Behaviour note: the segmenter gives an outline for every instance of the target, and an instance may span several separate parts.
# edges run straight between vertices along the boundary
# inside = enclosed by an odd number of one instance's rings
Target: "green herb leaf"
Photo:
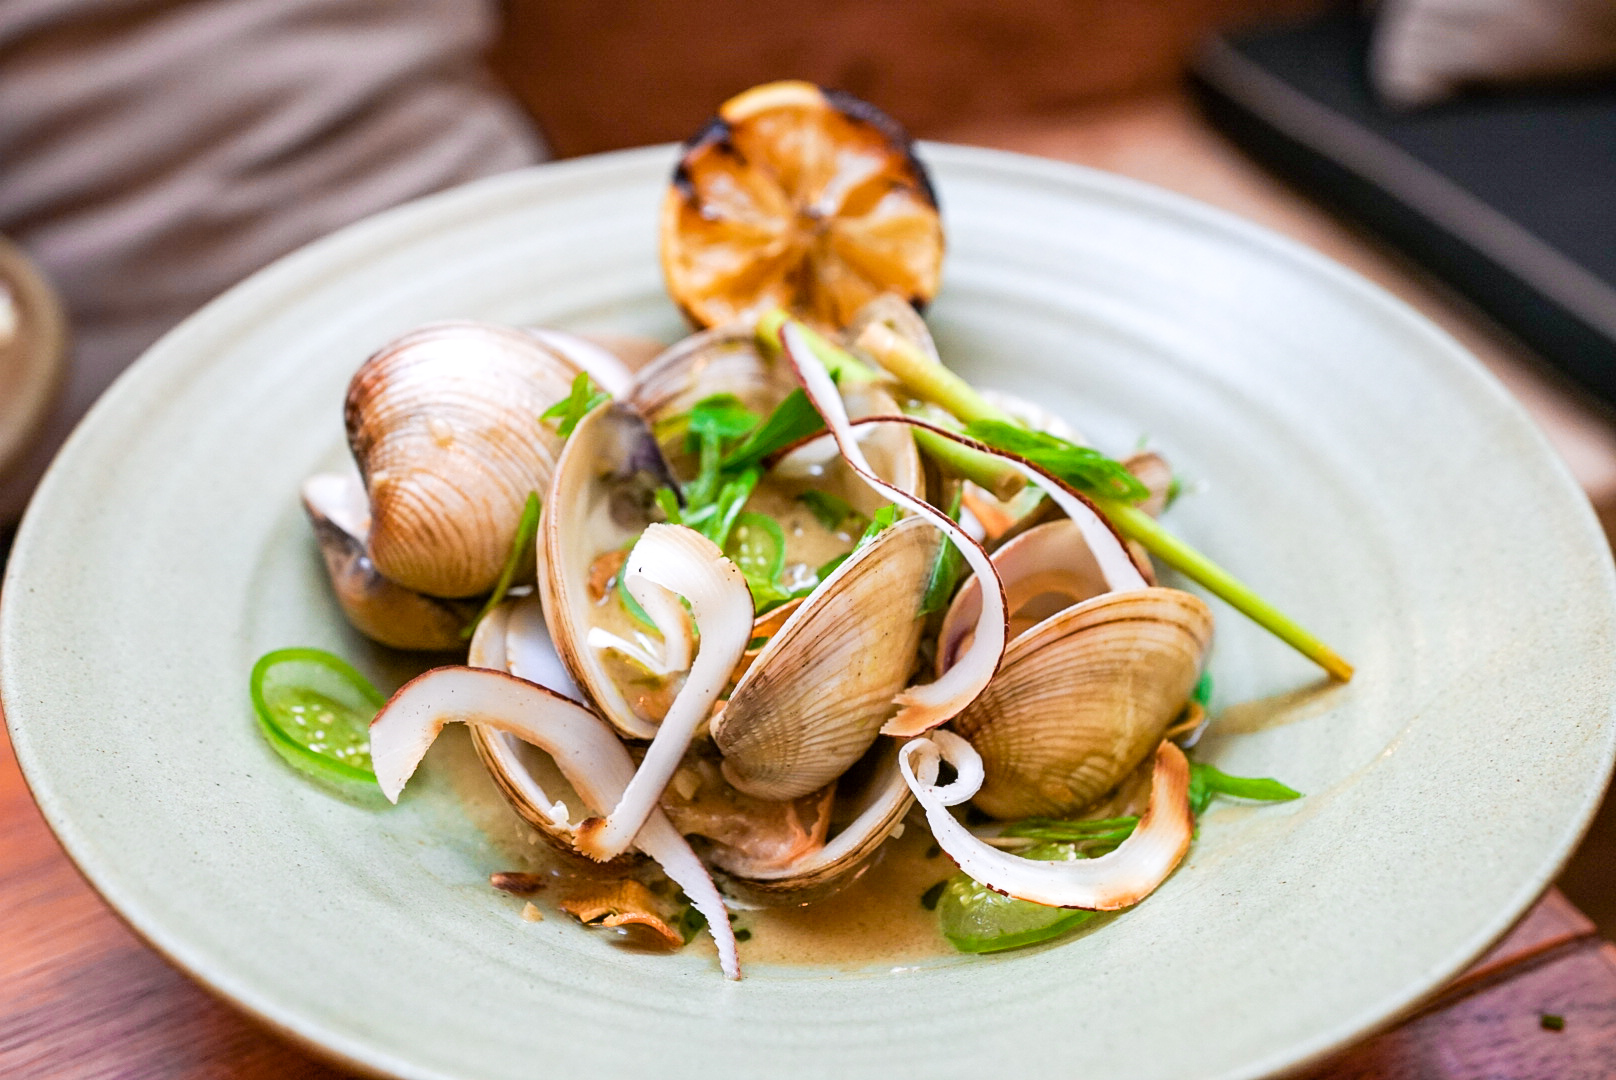
[[[758,417],[744,406],[734,394],[710,395],[697,402],[688,415],[686,442],[687,449],[699,453],[697,477],[685,488],[687,507],[691,510],[701,509],[719,497],[720,491],[724,442],[744,436],[758,424]]]
[[[750,929],[742,927],[735,930],[734,937],[737,942],[745,942],[751,939],[753,933]]]
[[[976,420],[966,425],[966,435],[997,449],[1012,453],[1046,470],[1085,495],[1136,504],[1149,497],[1148,489],[1120,463],[1089,447],[1083,447],[1049,434],[1030,430],[1000,420]]]
[[[570,436],[579,421],[589,412],[601,403],[610,399],[610,395],[594,385],[587,372],[580,372],[574,379],[569,396],[556,403],[542,413],[539,420],[558,420],[557,431],[564,438]]]
[[[824,423],[803,391],[799,388],[793,390],[749,436],[745,441],[730,451],[723,460],[724,469],[737,469],[760,463],[765,458],[783,448],[824,429]]]
[[[962,553],[959,548],[945,539],[934,562],[919,614],[925,616],[946,608],[961,577],[964,565]],[[957,521],[960,514],[963,487],[957,486],[947,509],[948,516]]]
[[[541,502],[537,493],[530,493],[517,527],[510,551],[495,585],[483,607],[472,621],[460,631],[460,641],[469,641],[480,623],[504,598],[519,567],[524,559],[533,559],[533,547],[541,512]]]
[[[858,513],[846,500],[832,494],[815,489],[810,489],[799,493],[796,499],[806,505],[823,527],[829,530],[834,530],[845,520]]]
[[[1210,709],[1210,701],[1213,690],[1213,681],[1210,671],[1208,670],[1202,673],[1191,693],[1191,699],[1206,709]]]
[[[949,879],[942,879],[927,889],[920,897],[920,904],[924,910],[935,911],[944,890],[949,883]]]
[[[267,653],[256,662],[250,676],[250,696],[262,735],[285,761],[312,777],[342,786],[361,784],[374,789],[375,778],[369,753],[368,726],[387,699],[361,674],[340,657],[316,648],[288,648]]]
[[[742,438],[752,432],[759,424],[759,417],[745,406],[735,394],[723,393],[709,396],[698,401],[690,411],[688,423],[687,448],[693,450],[698,449],[698,441],[704,436],[712,436],[722,440]]]
[[[704,516],[699,529],[721,548],[726,545],[730,531],[734,525],[760,479],[761,471],[756,468],[749,468],[737,476],[724,481],[712,505],[712,514]]]
[[[1565,1020],[1562,1015],[1547,1013],[1542,1013],[1540,1016],[1540,1027],[1545,1030],[1556,1031],[1562,1031],[1565,1026]]]
[[[887,504],[877,510],[855,546],[855,550],[873,539],[883,531],[893,525],[900,519],[902,511],[896,504]]]
[[[1300,793],[1272,778],[1247,778],[1232,776],[1207,763],[1190,761],[1189,795],[1192,811],[1198,816],[1203,813],[1213,797],[1219,795],[1263,801],[1287,801],[1302,797]]]
[[[676,493],[668,487],[659,487],[654,494],[655,501],[669,523],[676,524],[685,524],[684,519]]]

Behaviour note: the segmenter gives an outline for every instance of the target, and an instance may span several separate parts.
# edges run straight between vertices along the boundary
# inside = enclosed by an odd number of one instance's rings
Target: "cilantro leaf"
[[[896,504],[887,504],[877,510],[855,546],[855,550],[876,537],[880,533],[897,522],[901,515],[901,510]]]
[[[696,450],[701,439],[708,436],[723,440],[746,437],[759,424],[759,417],[744,406],[734,394],[722,393],[709,396],[698,401],[690,411],[686,437],[687,449]]]
[[[610,399],[610,395],[596,387],[587,372],[580,372],[574,379],[569,395],[543,412],[539,421],[558,420],[557,431],[564,438],[570,436],[579,421],[596,406]]]
[[[736,469],[756,464],[775,452],[823,429],[824,423],[804,392],[799,387],[785,397],[764,422],[753,430],[744,442],[729,451],[722,462],[724,469]]]

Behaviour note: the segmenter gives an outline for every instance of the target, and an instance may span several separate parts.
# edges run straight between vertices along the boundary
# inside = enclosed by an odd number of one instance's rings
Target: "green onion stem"
[[[917,446],[939,464],[990,492],[1001,501],[1009,501],[1025,488],[1028,481],[1022,473],[1006,465],[1001,459],[945,438],[930,431],[916,429],[912,432]]]
[[[783,309],[775,308],[765,313],[759,320],[757,334],[760,341],[765,347],[778,352],[781,346],[780,331],[787,321],[792,321],[803,334],[811,350],[838,383],[865,383],[878,381],[879,376],[864,363],[802,322],[793,320]]]
[[[1353,667],[1330,647],[1259,596],[1256,592],[1137,508],[1116,501],[1100,499],[1095,502],[1122,535],[1143,545],[1151,554],[1198,583],[1322,667],[1331,677],[1346,682],[1353,676]],[[917,396],[941,406],[965,423],[983,420],[1018,421],[982,397],[970,384],[885,327],[872,326],[861,335],[858,343]]]
[[[979,420],[996,420],[1021,426],[1019,420],[985,399],[965,380],[927,355],[924,351],[900,337],[884,324],[875,323],[865,328],[855,344],[865,350],[917,397],[935,403],[966,423]]]
[[[1140,543],[1154,556],[1203,586],[1324,669],[1331,677],[1344,682],[1353,678],[1353,666],[1321,640],[1284,614],[1223,568],[1166,529],[1147,514],[1133,506],[1104,499],[1094,501],[1123,535]]]

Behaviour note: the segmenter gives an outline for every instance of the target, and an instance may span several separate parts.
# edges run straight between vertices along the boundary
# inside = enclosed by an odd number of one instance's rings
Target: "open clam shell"
[[[608,401],[590,412],[575,426],[558,463],[540,521],[541,566],[540,595],[557,651],[576,685],[619,732],[632,739],[654,738],[660,713],[630,695],[634,671],[589,642],[590,629],[607,628],[622,639],[641,642],[647,651],[658,655],[665,645],[647,635],[610,598],[600,574],[601,557],[627,549],[654,519],[654,492],[675,482],[646,420],[628,405]],[[656,679],[659,690],[672,689]]]
[[[679,463],[684,447],[676,434],[661,448],[652,431],[713,394],[732,394],[760,416],[767,415],[796,387],[789,365],[767,358],[758,350],[750,326],[704,331],[672,347],[645,369],[626,403],[586,416],[571,436],[557,469],[541,527],[547,572],[540,586],[558,650],[580,687],[622,734],[643,740],[655,736],[662,707],[677,688],[677,664],[665,672],[653,669],[667,650],[601,594],[610,566],[601,560],[624,548],[657,516],[652,496],[657,486],[675,486],[668,460]],[[892,624],[881,654],[901,686],[913,666],[919,628],[912,624],[931,566],[914,555],[919,535],[905,528],[894,539],[884,534],[874,542],[886,551],[911,551],[882,575],[894,590],[899,565],[911,574],[898,603],[893,596],[837,599],[842,589],[866,580],[870,570],[835,574],[805,600],[791,618],[824,629],[846,621],[846,605]],[[760,483],[747,507],[781,521],[796,561],[815,566],[844,551],[850,539],[827,551],[812,548],[813,516],[794,496],[806,486],[838,485],[854,509],[871,516],[882,503],[846,471],[829,440],[789,455]],[[788,785],[789,793],[748,784],[750,763],[737,787],[763,798],[794,798],[826,785],[868,748],[885,708],[878,709],[872,726],[866,692],[858,686],[844,693],[836,681],[813,684],[791,679],[791,696],[771,698],[766,710],[779,715],[823,716],[856,710],[859,744],[840,755],[834,771]],[[924,482],[920,462],[908,432],[872,428],[868,454],[904,490],[917,491]],[[751,658],[742,681],[762,684],[800,666],[807,638],[793,632],[794,646],[768,648]],[[889,414],[897,408],[885,391],[872,385],[848,392],[860,415]],[[756,719],[749,690],[729,723],[732,733],[744,732]],[[604,631],[634,649],[602,650],[589,642]],[[643,673],[625,656],[638,654]],[[909,611],[900,626],[893,611]]]
[[[855,881],[869,865],[883,843],[894,835],[913,803],[913,795],[904,780],[898,764],[899,742],[887,739],[874,746],[837,786],[834,823],[823,845],[785,864],[760,864],[742,854],[714,846],[706,859],[723,873],[726,890],[748,902],[769,905],[806,904],[831,895]]]
[[[712,725],[712,737],[724,756],[724,774],[738,789],[763,799],[797,798],[835,780],[870,748],[883,724],[898,711],[894,699],[911,677],[923,625],[921,608],[932,568],[940,549],[940,534],[921,518],[907,518],[890,527],[848,559],[792,614],[750,665]]]
[[[1212,635],[1212,615],[1206,604],[1191,593],[1160,587],[1108,592],[1094,555],[1072,522],[1063,520],[1039,525],[1006,544],[992,557],[1004,583],[1012,636],[1000,670],[984,692],[952,722],[982,757],[986,776],[974,802],[996,817],[1068,816],[1082,811],[1139,766],[1183,708],[1197,680]],[[939,641],[939,665],[945,668],[966,644],[979,600],[974,582],[967,582],[950,607]]]
[[[485,592],[495,583],[505,561],[529,494],[547,490],[562,440],[552,426],[537,421],[542,412],[567,395],[578,368],[536,336],[509,327],[452,321],[423,327],[389,343],[363,364],[350,383],[345,410],[348,440],[365,485],[370,507],[369,554],[380,574],[406,588],[433,596],[466,597]]]
[[[558,851],[584,860],[574,845],[575,825],[588,817],[591,810],[548,755],[510,734],[485,725],[470,725],[473,744],[502,795],[517,813]],[[469,666],[502,671],[545,686],[574,701],[580,697],[552,648],[536,595],[500,603],[480,621],[471,642],[467,662]]]

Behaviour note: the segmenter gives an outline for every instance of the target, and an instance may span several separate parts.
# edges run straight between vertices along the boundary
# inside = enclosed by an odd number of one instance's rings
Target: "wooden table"
[[[0,1078],[46,1078],[299,1080],[342,1075],[256,1026],[201,990],[138,940],[85,884],[62,853],[31,802],[7,740],[0,747],[0,1039]],[[1006,129],[957,131],[953,138],[1102,166],[1181,190],[1286,231],[1394,290],[1455,333],[1522,397],[1602,508],[1616,503],[1616,437],[1607,421],[1541,377],[1507,340],[1383,252],[1346,230],[1252,167],[1205,128],[1182,97],[1170,95]],[[1598,937],[1591,922],[1552,890],[1496,949],[1402,1025],[1369,1040],[1308,1075],[1321,1080],[1356,1078],[1590,1078],[1616,1075],[1616,947]],[[1564,1018],[1559,1031],[1543,1027],[1544,1015]]]

